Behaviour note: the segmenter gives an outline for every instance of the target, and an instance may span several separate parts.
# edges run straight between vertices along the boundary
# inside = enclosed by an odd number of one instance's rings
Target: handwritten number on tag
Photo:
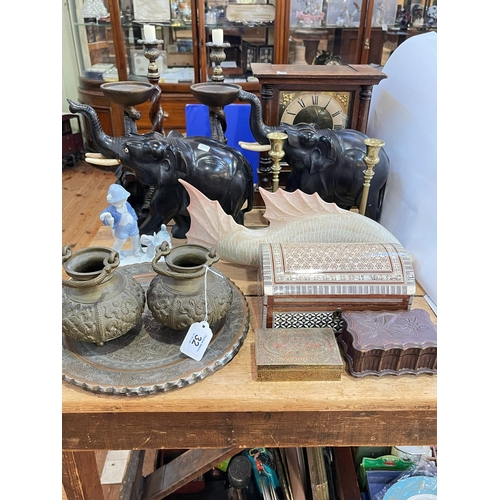
[[[194,336],[191,341],[192,344],[196,346],[199,346],[203,338],[204,337],[202,337],[198,335],[194,335]]]
[[[193,359],[197,361],[201,360],[212,338],[213,334],[209,326],[208,322],[204,321],[196,322],[191,325],[180,347],[180,351]]]

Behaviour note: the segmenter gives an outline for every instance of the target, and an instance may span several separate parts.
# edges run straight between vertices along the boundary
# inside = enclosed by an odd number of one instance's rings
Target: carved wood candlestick
[[[140,82],[119,81],[117,82],[108,82],[101,85],[100,87],[104,95],[113,103],[121,105],[124,111],[124,118],[125,134],[129,135],[133,133],[138,133],[136,122],[141,117],[141,113],[134,107],[149,100],[154,93],[155,87],[152,83]]]
[[[210,55],[210,59],[215,65],[210,82],[205,82],[194,84],[190,87],[192,93],[199,102],[209,107],[209,117],[211,133],[211,137],[227,145],[227,139],[224,134],[227,128],[227,123],[224,106],[233,103],[236,99],[241,86],[234,84],[225,84],[221,63],[226,57],[224,48],[231,47],[229,43],[216,44],[209,42],[205,45],[211,49]]]
[[[211,137],[227,145],[227,139],[224,135],[227,128],[227,122],[224,107],[229,104],[233,103],[237,97],[241,86],[234,84],[228,84],[221,82],[202,82],[189,86],[194,97],[201,103],[209,107],[209,114]]]
[[[163,43],[163,40],[143,40],[141,39],[137,42],[144,45],[144,55],[149,61],[147,78],[149,82],[155,86],[154,92],[151,98],[151,104],[149,112],[150,120],[153,126],[153,130],[158,132],[164,134],[163,120],[165,116],[161,106],[161,89],[158,84],[160,76],[158,71],[158,67],[156,61],[160,54],[158,47],[158,44]]]
[[[385,144],[382,140],[371,138],[363,140],[367,148],[367,153],[363,160],[367,164],[367,169],[363,171],[364,175],[364,180],[362,196],[359,211],[360,215],[365,215],[366,207],[371,181],[375,173],[374,170],[375,165],[379,163],[379,157],[378,155],[379,151]]]

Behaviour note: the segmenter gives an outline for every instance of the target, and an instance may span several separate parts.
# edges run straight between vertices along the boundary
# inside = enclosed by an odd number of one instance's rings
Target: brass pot
[[[232,300],[232,288],[226,277],[217,272],[212,272],[209,268],[220,259],[214,250],[199,245],[187,244],[169,248],[165,241],[156,250],[155,256],[152,261],[152,267],[157,274],[150,283],[147,293],[147,304],[154,318],[163,325],[173,330],[183,332],[187,331],[192,323],[202,321],[206,319],[212,329],[217,322],[225,317],[230,307]],[[165,265],[159,265],[160,257],[164,257]]]
[[[145,307],[145,294],[142,286],[127,271],[118,268],[120,262],[117,251],[103,247],[90,247],[72,253],[68,246],[63,247],[63,267],[71,280],[62,280],[62,332],[75,340],[95,343],[100,346],[110,340],[120,337],[137,325],[141,318]]]

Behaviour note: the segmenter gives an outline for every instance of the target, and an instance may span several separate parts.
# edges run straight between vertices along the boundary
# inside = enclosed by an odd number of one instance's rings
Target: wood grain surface
[[[257,380],[253,349],[255,328],[260,326],[258,315],[258,290],[256,269],[220,261],[214,266],[235,282],[247,297],[251,309],[250,331],[240,351],[227,366],[198,383],[178,390],[142,397],[96,395],[65,382],[62,389],[63,427],[63,441],[65,449],[130,449],[176,447],[274,446],[339,445],[436,444],[437,377],[433,375],[355,378],[344,372],[340,382],[261,382]],[[98,245],[108,245],[112,242],[109,228],[101,226],[92,243]],[[422,295],[423,291],[420,287],[412,307],[426,309],[435,323],[437,319]],[[200,432],[200,426],[210,432]]]
[[[437,442],[437,375],[354,378],[345,369],[340,381],[310,382],[262,382],[257,380],[254,353],[254,329],[261,326],[259,315],[259,289],[256,269],[220,261],[214,265],[235,283],[247,297],[251,314],[249,333],[238,354],[222,369],[193,385],[165,393],[146,396],[111,396],[91,393],[66,382],[62,382],[62,423],[63,483],[70,500],[82,498],[102,499],[98,483],[106,450],[144,450],[152,456],[159,449],[225,448],[319,446],[358,446],[431,445]],[[63,172],[63,193],[62,242],[77,250],[89,246],[111,246],[113,241],[110,229],[101,225],[98,215],[106,204],[105,198],[109,184],[115,181],[113,172],[97,169],[83,162]],[[418,285],[412,307],[428,310],[434,324],[438,320],[423,297],[424,291]],[[246,215],[245,225],[265,226],[264,210],[258,209]],[[109,485],[103,488],[105,500],[117,500],[120,485]],[[152,471],[153,460],[145,460],[144,476]],[[173,244],[183,244],[185,240],[173,240]]]

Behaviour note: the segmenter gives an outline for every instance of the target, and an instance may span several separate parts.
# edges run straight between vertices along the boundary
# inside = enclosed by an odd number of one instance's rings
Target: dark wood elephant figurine
[[[303,123],[292,125],[283,123],[278,126],[267,126],[263,123],[261,102],[257,96],[240,89],[238,99],[251,103],[250,127],[255,140],[262,145],[270,144],[267,135],[272,132],[282,132],[287,134],[288,138],[283,144],[284,159],[291,168],[291,173],[287,181],[286,191],[300,190],[308,194],[317,193],[325,202],[334,202],[340,207],[348,210],[354,207],[360,208],[363,190],[364,176],[363,172],[367,167],[364,158],[367,152],[364,142],[369,136],[358,131],[350,129],[336,130],[318,128],[312,125]],[[374,220],[379,221],[391,161],[382,147],[379,152],[379,162],[374,169],[375,173],[372,179],[366,207],[365,215]]]
[[[202,136],[184,137],[178,132],[172,131],[166,136],[154,131],[143,134],[132,133],[121,137],[111,137],[105,134],[95,111],[92,107],[68,100],[70,110],[74,113],[78,112],[84,115],[88,121],[91,138],[99,152],[107,158],[113,158],[119,161],[120,165],[115,173],[119,182],[131,192],[130,202],[139,217],[139,229],[141,234],[152,234],[160,230],[162,224],[167,224],[173,219],[176,223],[172,231],[172,237],[184,238],[191,224],[188,211],[189,197],[185,189],[178,180],[182,179],[194,186],[209,198],[218,201],[225,212],[233,217],[240,224],[244,224],[244,213],[253,209],[253,169],[241,152],[216,140]]]

